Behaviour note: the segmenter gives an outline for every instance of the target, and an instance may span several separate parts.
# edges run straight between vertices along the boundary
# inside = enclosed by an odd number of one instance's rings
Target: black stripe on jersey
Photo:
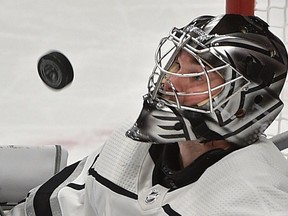
[[[59,173],[55,175],[51,178],[39,188],[35,194],[35,196],[33,202],[34,209],[35,213],[36,216],[52,216],[52,213],[50,203],[50,197],[55,189],[69,177],[73,172],[76,168],[78,166],[79,162],[77,162],[65,168]]]
[[[76,190],[81,190],[85,188],[85,184],[81,185],[73,183],[68,184],[67,186],[72,188]]]
[[[167,204],[162,207],[165,212],[166,213],[170,216],[181,216],[181,215],[172,209],[169,204]]]
[[[137,200],[138,198],[137,194],[135,194],[119,186],[112,182],[100,175],[93,169],[89,169],[89,175],[92,175],[95,179],[97,181],[108,188],[116,193],[123,195],[130,198],[135,199]]]

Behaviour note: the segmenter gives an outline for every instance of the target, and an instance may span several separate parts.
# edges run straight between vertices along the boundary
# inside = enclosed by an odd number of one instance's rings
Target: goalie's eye
[[[195,76],[192,78],[196,81],[203,81],[203,76],[199,75],[200,76]]]

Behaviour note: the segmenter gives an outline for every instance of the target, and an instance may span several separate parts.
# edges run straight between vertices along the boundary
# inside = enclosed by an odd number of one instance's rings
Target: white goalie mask
[[[135,140],[157,143],[172,143],[190,140],[199,140],[203,142],[224,139],[239,145],[244,146],[254,143],[281,111],[284,103],[278,98],[284,84],[287,72],[287,53],[284,45],[277,37],[268,30],[268,25],[259,18],[252,16],[244,16],[231,14],[216,17],[208,16],[199,17],[183,28],[173,28],[169,35],[161,40],[155,56],[156,63],[148,83],[148,92],[144,97],[144,105],[139,117],[133,127],[125,135]]]

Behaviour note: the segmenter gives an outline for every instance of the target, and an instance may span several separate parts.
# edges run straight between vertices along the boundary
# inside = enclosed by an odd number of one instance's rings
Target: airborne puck
[[[43,56],[39,59],[37,67],[38,71],[38,73],[42,81],[48,86],[54,89],[62,89],[73,81],[74,75],[73,68],[70,62],[66,56],[61,53],[57,51],[53,51]]]

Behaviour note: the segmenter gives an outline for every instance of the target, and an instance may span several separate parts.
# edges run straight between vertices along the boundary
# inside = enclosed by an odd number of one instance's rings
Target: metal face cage
[[[156,100],[161,107],[161,104],[187,110],[203,113],[212,113],[236,94],[246,88],[250,82],[227,62],[219,53],[217,50],[217,41],[218,35],[209,35],[199,28],[191,26],[184,29],[173,28],[168,37],[164,37],[160,42],[155,54],[155,66],[149,79],[148,86],[148,94],[152,100]],[[172,78],[190,79],[193,78],[195,79],[200,76],[204,78],[206,83],[206,88],[201,91],[178,91],[173,82]],[[183,50],[192,56],[202,68],[201,72],[180,73],[177,70],[177,58],[179,54]],[[196,96],[199,95],[207,95],[207,98],[200,103],[191,106],[181,103],[181,99],[187,97]],[[215,72],[225,80],[221,85],[213,86],[211,84],[210,75]],[[231,85],[233,86],[233,94],[226,94]],[[213,92],[218,90],[219,94],[213,94]],[[165,89],[165,85],[169,87],[169,90]]]

